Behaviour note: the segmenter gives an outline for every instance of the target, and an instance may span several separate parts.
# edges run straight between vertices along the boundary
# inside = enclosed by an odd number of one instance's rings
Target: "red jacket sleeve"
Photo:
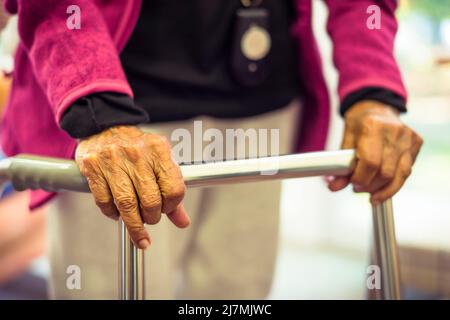
[[[329,11],[327,30],[332,40],[334,49],[333,54],[333,59],[339,74],[339,83],[338,90],[341,101],[351,93],[366,87],[381,87],[394,92],[406,100],[407,95],[398,66],[393,54],[394,41],[397,30],[397,21],[395,15],[397,0],[326,0]],[[368,27],[368,19],[376,13],[368,8],[375,5],[379,8],[380,28],[372,29]]]
[[[58,123],[65,109],[81,97],[91,93],[106,91],[122,93],[132,96],[132,92],[124,74],[116,48],[101,12],[93,0],[19,0],[6,2],[8,9],[16,9],[18,14],[21,44],[25,49],[31,62],[35,76],[46,95],[53,109]],[[67,12],[67,8],[75,3],[80,9],[80,29],[70,29],[66,22],[73,12]]]

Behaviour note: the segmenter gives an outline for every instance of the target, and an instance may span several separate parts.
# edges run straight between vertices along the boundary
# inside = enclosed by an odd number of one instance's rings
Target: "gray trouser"
[[[147,298],[172,299],[178,298],[239,299],[264,299],[270,290],[277,251],[281,183],[277,180],[188,190],[184,202],[192,223],[188,229],[176,229],[164,215],[159,225],[147,226],[153,240],[151,247],[145,253]],[[50,204],[48,230],[49,237],[48,252],[51,269],[50,286],[51,297],[58,299],[115,299],[118,295],[118,223],[104,217],[97,208],[90,194],[63,192]],[[255,117],[228,120],[203,117],[194,120],[202,120],[203,130],[214,128],[224,131],[228,129],[279,129],[280,142],[279,149],[281,154],[290,153],[295,129],[300,110],[300,103],[296,100],[284,108]],[[168,136],[177,128],[193,129],[193,120],[145,126],[145,130]],[[72,265],[79,267],[81,278],[81,289],[72,289],[66,284],[73,271]]]

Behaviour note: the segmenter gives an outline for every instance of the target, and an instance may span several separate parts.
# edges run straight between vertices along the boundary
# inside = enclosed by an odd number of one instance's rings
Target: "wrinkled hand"
[[[80,141],[76,151],[76,160],[81,172],[86,178],[97,205],[106,216],[115,219],[122,218],[135,245],[142,249],[147,248],[150,244],[151,239],[143,223],[152,224],[158,223],[161,217],[161,212],[166,213],[169,219],[177,226],[181,228],[188,226],[190,221],[181,202],[185,192],[185,187],[180,168],[172,158],[170,145],[166,138],[155,134],[146,134],[136,127],[130,126],[116,126]]]
[[[353,184],[355,192],[367,192],[371,194],[371,204],[378,204],[388,199],[397,193],[411,173],[412,168],[423,142],[422,138],[415,132],[402,123],[396,110],[389,106],[373,101],[363,101],[352,106],[345,114],[345,131],[341,149],[356,149],[356,163],[352,174],[348,177],[333,177],[329,183],[329,190],[338,191],[346,187],[349,183]]]

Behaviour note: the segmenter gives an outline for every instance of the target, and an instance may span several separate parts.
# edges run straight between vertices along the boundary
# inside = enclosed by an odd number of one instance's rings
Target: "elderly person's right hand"
[[[143,224],[155,224],[159,222],[162,211],[177,227],[184,228],[190,224],[189,218],[181,202],[185,192],[185,187],[180,168],[172,157],[170,144],[165,137],[154,134],[148,134],[133,126],[116,126],[108,129],[100,133],[81,140],[78,145],[76,152],[76,160],[82,173],[86,178],[97,205],[106,216],[115,219],[122,218],[134,243],[138,248],[145,249],[150,245],[150,237]]]

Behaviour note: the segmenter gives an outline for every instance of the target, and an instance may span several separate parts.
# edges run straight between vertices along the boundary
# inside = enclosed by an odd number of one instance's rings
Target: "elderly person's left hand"
[[[412,168],[423,142],[422,138],[400,120],[398,111],[390,106],[374,101],[362,101],[351,107],[345,114],[345,130],[341,149],[356,149],[356,159],[354,170],[349,177],[333,177],[329,183],[329,190],[338,191],[346,187],[349,183],[353,184],[354,192],[367,192],[371,194],[371,204],[377,204],[388,199],[398,192],[411,173]]]

